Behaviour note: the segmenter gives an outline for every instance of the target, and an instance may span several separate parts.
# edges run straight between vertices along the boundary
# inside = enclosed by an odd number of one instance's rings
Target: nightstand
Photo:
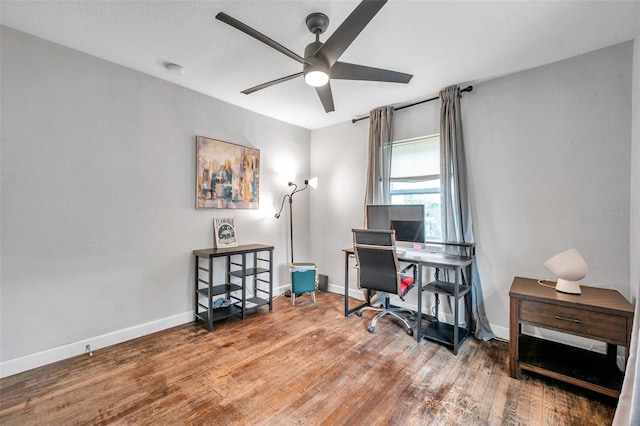
[[[522,369],[589,389],[615,398],[619,397],[624,374],[616,365],[617,346],[625,346],[625,365],[629,353],[634,307],[618,291],[585,286],[581,286],[582,295],[574,295],[557,292],[554,288],[542,286],[534,279],[515,277],[510,290],[510,338],[509,371],[511,377],[517,378]],[[558,331],[607,343],[607,353],[604,354],[538,338],[522,333],[522,324]]]

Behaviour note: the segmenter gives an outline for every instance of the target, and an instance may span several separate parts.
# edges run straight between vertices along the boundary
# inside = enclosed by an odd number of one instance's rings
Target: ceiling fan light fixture
[[[183,75],[184,71],[183,67],[177,64],[169,62],[164,62],[163,65],[169,73],[175,75],[180,76],[178,75]]]
[[[308,71],[304,76],[305,80],[307,84],[314,87],[318,87],[326,85],[329,80],[329,75],[325,71],[319,70]]]
[[[318,96],[326,113],[335,111],[331,87],[329,83],[329,79],[354,80],[399,83],[407,83],[411,80],[412,75],[395,71],[338,61],[342,55],[385,4],[389,0],[362,0],[333,33],[324,42],[320,42],[320,35],[325,32],[329,24],[329,18],[325,14],[317,12],[307,16],[305,23],[310,32],[315,35],[315,40],[305,47],[304,56],[300,56],[279,43],[240,21],[222,12],[216,14],[216,19],[221,21],[241,31],[247,35],[289,57],[302,65],[302,71],[291,75],[280,78],[246,89],[242,93],[249,94],[303,75],[307,84],[315,88]]]
[[[323,44],[318,41],[307,44],[305,51],[305,61],[308,61],[304,64],[303,71],[304,78],[307,84],[313,87],[318,87],[326,85],[329,80],[329,68],[323,60],[313,57]]]

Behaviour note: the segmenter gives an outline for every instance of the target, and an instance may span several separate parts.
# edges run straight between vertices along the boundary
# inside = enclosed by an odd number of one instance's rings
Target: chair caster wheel
[[[374,333],[374,327],[369,327],[368,330],[370,333]]]
[[[407,330],[407,334],[410,336],[413,336],[414,332],[413,333],[413,328],[412,330],[411,328]]]
[[[359,317],[362,317],[363,313],[361,312],[357,312],[357,314],[355,314]]]

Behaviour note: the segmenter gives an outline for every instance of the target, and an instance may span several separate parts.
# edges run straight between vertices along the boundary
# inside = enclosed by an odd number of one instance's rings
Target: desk
[[[422,337],[453,347],[453,353],[457,355],[459,347],[473,330],[471,314],[471,284],[465,285],[466,280],[471,281],[471,267],[474,257],[457,256],[440,253],[429,252],[425,250],[419,251],[408,249],[404,252],[398,254],[398,260],[417,264],[418,294],[417,339],[418,344]],[[435,320],[422,329],[422,290],[434,293],[437,301],[440,293],[454,297],[453,307],[454,323],[448,324],[437,321],[438,311],[438,303],[436,302]],[[349,258],[354,256],[354,248],[342,249],[345,254],[345,317],[367,305],[367,302],[350,309],[348,300],[349,286]],[[436,268],[436,279],[428,284],[422,284],[422,269],[426,267]],[[459,301],[462,297],[465,301],[466,322],[468,329],[463,328],[458,326],[459,320]],[[454,275],[454,282],[447,282],[439,279],[437,272],[441,269],[453,271]]]

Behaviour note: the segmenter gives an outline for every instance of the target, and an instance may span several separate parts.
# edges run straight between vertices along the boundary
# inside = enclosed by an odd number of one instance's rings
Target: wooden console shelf
[[[619,397],[624,375],[619,369],[616,362],[617,346],[625,347],[625,364],[628,357],[633,319],[633,306],[618,291],[585,286],[581,287],[582,295],[573,295],[558,292],[553,288],[543,286],[533,279],[515,277],[510,290],[510,345],[509,368],[510,376],[517,379],[521,370],[529,371],[569,383],[616,398]],[[522,334],[522,324],[526,324],[592,339],[607,343],[607,353],[603,354]]]

